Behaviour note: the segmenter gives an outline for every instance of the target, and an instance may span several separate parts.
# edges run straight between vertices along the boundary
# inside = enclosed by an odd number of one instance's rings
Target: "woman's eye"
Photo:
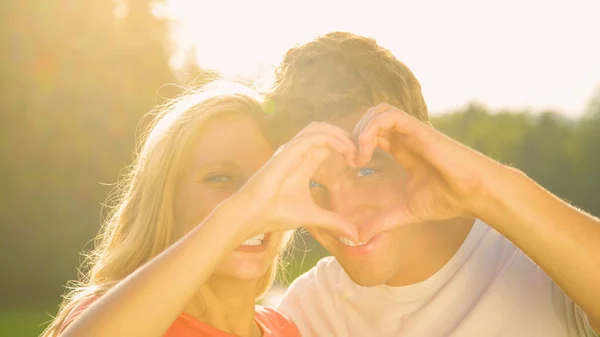
[[[228,182],[232,180],[232,177],[228,175],[222,174],[214,174],[206,177],[204,180],[208,182],[212,182],[223,183]]]
[[[313,180],[310,180],[309,185],[310,188],[313,189],[311,188],[323,187],[323,185]]]
[[[357,172],[357,177],[365,177],[373,175],[375,172],[376,174],[376,170],[371,168],[359,168]]]

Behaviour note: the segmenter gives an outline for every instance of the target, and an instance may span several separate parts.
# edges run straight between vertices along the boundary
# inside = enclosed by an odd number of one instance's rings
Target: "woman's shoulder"
[[[261,326],[263,330],[263,337],[277,337],[281,336],[290,337],[300,337],[300,332],[292,321],[284,315],[276,310],[268,307],[260,306],[256,306],[255,312],[256,312],[255,316],[256,320]]]
[[[67,326],[71,324],[77,317],[97,300],[101,295],[87,295],[73,303],[73,307],[69,311],[66,316],[59,328],[59,333],[65,330]]]

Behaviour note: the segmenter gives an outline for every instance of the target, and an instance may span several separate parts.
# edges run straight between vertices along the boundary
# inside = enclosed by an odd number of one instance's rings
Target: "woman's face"
[[[237,191],[271,156],[274,151],[263,135],[257,122],[251,117],[241,113],[227,113],[213,117],[203,125],[191,149],[188,161],[184,162],[183,173],[178,185],[175,202],[176,237],[181,237],[198,225],[210,214],[217,205]],[[247,280],[257,279],[264,275],[282,246],[283,233],[265,233],[264,236],[245,241],[216,269],[215,276]],[[227,230],[228,223],[223,223],[223,230]],[[245,211],[240,209],[240,213]]]

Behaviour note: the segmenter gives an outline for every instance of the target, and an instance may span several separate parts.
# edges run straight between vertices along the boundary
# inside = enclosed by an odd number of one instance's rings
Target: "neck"
[[[223,278],[216,276],[212,276],[206,283],[202,285],[194,298],[189,301],[184,310],[188,314],[209,325],[223,331],[240,336],[261,336],[262,332],[254,320],[255,312],[255,297],[257,281],[242,281]]]
[[[391,286],[404,286],[421,282],[428,279],[441,269],[453,257],[464,242],[470,231],[474,223],[474,219],[470,218],[458,218],[441,222],[418,224],[415,225],[421,235],[415,235],[414,240],[411,244],[413,247],[411,254],[412,256],[409,260],[413,262],[403,267],[400,273],[393,277],[387,284]]]

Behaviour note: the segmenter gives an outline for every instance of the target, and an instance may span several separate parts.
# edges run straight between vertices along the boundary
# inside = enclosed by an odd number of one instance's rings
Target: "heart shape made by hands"
[[[444,220],[464,216],[476,216],[478,199],[482,192],[484,173],[496,167],[497,163],[490,159],[440,133],[431,126],[388,104],[384,103],[368,110],[355,127],[353,137],[357,145],[354,165],[365,165],[371,158],[376,147],[390,154],[407,172],[406,189],[397,193],[405,193],[404,202],[381,211],[370,218],[359,227],[359,241],[366,242],[379,233],[393,229],[404,224]]]

